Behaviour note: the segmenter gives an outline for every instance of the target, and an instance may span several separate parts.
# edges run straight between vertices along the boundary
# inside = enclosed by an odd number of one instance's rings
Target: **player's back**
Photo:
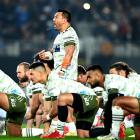
[[[140,83],[140,75],[134,72],[132,72],[128,75],[128,79],[129,79],[133,82]]]
[[[60,78],[59,77],[56,79],[55,80],[55,84],[54,82],[52,84],[51,80],[50,82],[48,80],[47,84],[48,90],[51,94],[52,92],[51,90],[55,91],[53,92],[54,95],[54,92],[58,95],[61,93],[74,93],[83,94],[92,95],[96,95],[94,91],[90,88],[78,82],[73,80]],[[53,82],[54,80],[52,80]]]
[[[118,92],[122,94],[124,94],[124,96],[132,96],[137,97],[138,95],[139,92],[140,94],[140,84],[137,82],[131,82],[133,81],[129,79],[119,75],[113,74],[107,74],[105,77],[105,81],[104,85],[106,90],[108,91],[108,89],[114,88],[118,89]]]

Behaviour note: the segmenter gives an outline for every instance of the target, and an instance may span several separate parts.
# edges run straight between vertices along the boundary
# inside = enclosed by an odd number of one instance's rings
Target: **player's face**
[[[23,65],[19,65],[18,67],[17,65],[17,70],[16,71],[18,80],[20,81],[18,82],[24,82],[28,81],[28,77],[26,75],[25,70]]]
[[[124,77],[126,77],[126,72],[123,70],[116,70],[116,68],[112,68],[109,70],[109,74],[115,74],[120,75]]]
[[[93,70],[87,72],[87,83],[89,83],[90,84],[92,88],[99,86],[100,81],[97,71],[91,71]]]
[[[118,72],[115,68],[111,68],[109,71],[109,74],[117,74],[118,76]]]
[[[83,83],[84,85],[87,81],[87,75],[85,74],[79,74],[77,80],[77,81]]]
[[[37,83],[40,82],[41,77],[40,72],[36,71],[32,69],[30,71],[30,78],[33,83]]]
[[[54,16],[53,20],[54,28],[59,31],[61,31],[61,28],[63,24],[66,19],[63,17],[62,12],[57,12]]]

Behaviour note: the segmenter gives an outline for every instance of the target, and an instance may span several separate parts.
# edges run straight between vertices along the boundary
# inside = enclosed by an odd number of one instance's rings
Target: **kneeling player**
[[[7,75],[2,71],[0,69],[0,107],[6,111],[7,112],[6,121],[6,130],[8,135],[11,136],[21,136],[21,127],[22,123],[26,110],[26,98],[24,93],[20,87]]]

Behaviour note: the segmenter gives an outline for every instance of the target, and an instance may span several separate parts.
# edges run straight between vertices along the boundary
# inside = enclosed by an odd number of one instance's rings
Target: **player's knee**
[[[67,96],[64,94],[60,94],[58,97],[58,105],[62,105],[63,103],[63,105],[67,103]]]
[[[83,132],[79,132],[81,133],[78,133],[78,137],[82,138],[86,138],[89,137],[89,134]]]
[[[40,109],[38,109],[36,113],[36,115],[40,115],[44,112]]]
[[[7,133],[9,136],[13,136],[18,137],[22,135],[21,132],[21,126],[13,123],[6,123],[6,127]]]

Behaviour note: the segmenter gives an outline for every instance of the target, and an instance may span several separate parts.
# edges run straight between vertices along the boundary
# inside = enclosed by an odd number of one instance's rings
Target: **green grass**
[[[18,137],[14,137],[4,136],[0,136],[0,140],[43,140],[41,138],[37,137],[26,138]],[[131,129],[127,129],[126,132],[126,139],[124,140],[132,140],[136,139],[134,138],[127,137],[134,134],[133,130]],[[76,137],[68,136],[63,139],[72,140],[77,140],[82,138]],[[84,138],[84,140],[92,140],[90,139],[94,140],[98,140],[95,138]],[[53,140],[51,139],[45,139],[48,140]]]

